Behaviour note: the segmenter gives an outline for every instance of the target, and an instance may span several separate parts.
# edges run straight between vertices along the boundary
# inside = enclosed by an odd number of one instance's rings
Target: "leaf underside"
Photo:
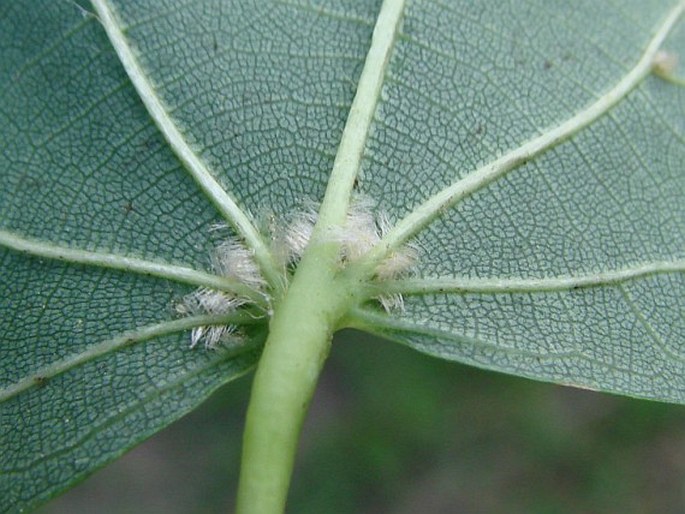
[[[211,195],[202,190],[159,132],[91,7],[66,1],[30,0],[0,4],[0,326],[0,454],[0,511],[33,506],[63,490],[202,402],[216,388],[253,367],[264,332],[259,325],[246,327],[244,352],[188,350],[189,327],[176,328],[174,307],[199,284],[175,271],[180,268],[212,273],[208,259],[220,236],[210,228],[225,220]],[[351,324],[440,357],[528,377],[657,400],[685,403],[685,144],[685,91],[677,70],[671,80],[648,74],[591,124],[439,213],[413,240],[420,256],[411,276],[393,286],[404,295],[405,310],[383,313],[374,301],[352,312]],[[406,6],[355,185],[396,223],[446,187],[567,121],[605,95],[633,69],[675,5],[666,1],[584,2],[416,2]],[[245,2],[156,0],[149,2],[111,2],[119,27],[157,96],[191,149],[219,184],[258,227],[286,222],[299,208],[321,200],[371,40],[380,2]],[[157,275],[127,267],[75,262],[79,251],[171,266]],[[16,239],[73,252],[60,260],[34,250],[17,251]],[[677,53],[685,49],[685,29],[680,22],[667,36],[662,48]],[[78,357],[110,341],[112,349],[82,360]],[[48,377],[57,362],[64,370]]]

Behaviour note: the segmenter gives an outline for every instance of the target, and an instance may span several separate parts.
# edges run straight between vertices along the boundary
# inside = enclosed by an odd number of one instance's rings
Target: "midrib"
[[[371,43],[342,135],[318,218],[317,228],[313,237],[332,227],[342,225],[348,211],[355,180],[359,171],[380,97],[387,70],[403,18],[405,4],[405,0],[384,0],[373,33]]]

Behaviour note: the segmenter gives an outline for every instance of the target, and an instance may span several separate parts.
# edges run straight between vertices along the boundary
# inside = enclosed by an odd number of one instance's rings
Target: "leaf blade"
[[[639,279],[628,286],[620,283],[611,288],[593,288],[541,294],[536,293],[464,294],[457,300],[446,295],[428,295],[422,298],[423,307],[416,301],[405,302],[410,315],[402,316],[384,314],[368,307],[353,312],[349,326],[399,342],[422,352],[444,359],[462,362],[481,368],[569,386],[679,404],[683,404],[685,358],[678,343],[685,332],[678,293],[685,285],[682,273]],[[598,339],[609,334],[620,344],[620,351],[609,345],[597,344]],[[664,290],[664,281],[673,292],[657,302],[653,290]],[[642,298],[640,306],[624,306],[618,300]],[[458,305],[459,309],[439,309],[440,304]],[[649,282],[660,281],[659,289]],[[623,337],[624,332],[632,333],[630,338]]]
[[[546,130],[539,136],[522,144],[515,149],[499,158],[471,172],[427,199],[393,227],[370,253],[367,259],[376,262],[409,239],[443,212],[462,200],[501,178],[506,174],[551,148],[563,142],[588,126],[607,113],[645,79],[652,71],[654,60],[664,41],[680,19],[685,9],[685,2],[679,2],[667,15],[654,34],[637,63],[618,83],[589,106],[557,126]]]
[[[362,190],[399,223],[368,262],[378,259],[412,235],[412,206],[425,206],[425,198],[448,191],[455,175],[461,180],[471,172],[516,155],[548,127],[559,127],[608,91],[622,90],[624,97],[585,128],[528,162],[518,162],[513,170],[443,213],[441,201],[425,212],[436,217],[412,240],[420,255],[411,277],[372,284],[369,296],[406,292],[404,312],[374,313],[372,305],[365,306],[365,321],[354,320],[351,325],[400,341],[416,349],[448,359],[533,378],[678,403],[685,401],[682,379],[682,264],[684,247],[683,104],[680,88],[648,73],[658,46],[678,54],[682,47],[682,2],[656,2],[648,17],[644,5],[605,5],[601,15],[587,4],[568,9],[561,3],[538,3],[529,11],[487,2],[477,5],[416,2],[407,14],[360,180]],[[560,349],[579,357],[569,365],[546,371],[535,359]],[[633,269],[643,263],[676,263],[670,272],[651,276]],[[641,299],[639,310],[631,306],[618,281],[622,273],[642,275],[624,284],[632,299]],[[393,156],[387,145],[403,150]],[[509,358],[518,351],[527,358]],[[658,378],[660,372],[673,382]]]
[[[406,300],[404,313],[381,314],[369,307],[356,317],[357,326],[403,342],[428,353],[518,375],[682,403],[683,273],[639,274],[620,284],[610,277],[604,287],[590,287],[589,271],[603,276],[649,262],[683,261],[683,94],[678,82],[648,76],[609,112],[591,126],[472,195],[417,234],[422,251],[413,278],[394,286],[428,289]],[[156,263],[180,263],[198,282],[215,280],[202,274],[217,238],[207,233],[218,217],[159,133],[99,25],[66,2],[30,1],[0,6],[0,138],[4,145],[0,158],[6,178],[0,191],[0,230],[90,256],[136,256],[137,274],[44,261],[0,248],[2,315],[2,376],[14,382],[98,342],[145,325],[169,322],[172,307],[189,291],[174,268],[154,280],[137,273]],[[439,3],[410,2],[392,52],[353,190],[372,198],[396,220],[458,177],[515,149],[549,127],[558,125],[609,89],[630,69],[658,24],[676,4],[657,0],[608,4],[534,1],[524,6],[492,1]],[[170,10],[166,2],[111,2],[131,49],[191,148],[215,175],[216,183],[257,219],[274,220],[277,231],[303,202],[322,199],[371,38],[379,2],[234,4],[205,0]],[[91,451],[108,460],[198,403],[214,388],[250,368],[250,359],[219,363],[186,349],[187,334],[156,339],[105,359],[106,376],[89,366],[57,378],[46,387],[61,386],[68,396],[54,400],[82,421],[82,431],[70,432],[53,405],[42,406],[38,388],[2,411],[2,444],[27,462],[40,453],[39,427],[52,418],[75,446],[61,455],[67,460]],[[123,408],[139,424],[107,448],[78,446],[99,408],[111,413]],[[53,460],[51,473],[25,474],[30,489],[16,490],[17,482],[0,474],[0,491],[30,506],[70,484]],[[150,409],[159,413],[145,418],[145,401],[135,403],[135,390],[150,399],[168,372],[173,367],[178,386]],[[539,294],[529,290],[541,276],[562,280],[543,287],[568,289]],[[449,277],[455,295],[438,294],[431,277]],[[121,405],[99,391],[117,376]],[[678,27],[665,46],[682,52],[684,31]],[[28,407],[36,426],[11,424]],[[80,478],[104,462],[99,458],[72,472]],[[51,439],[56,459],[63,442]],[[476,290],[462,295],[463,281]]]
[[[107,0],[92,0],[92,4],[123,66],[151,117],[176,155],[196,181],[203,191],[240,235],[244,238],[249,247],[253,250],[255,258],[267,279],[273,287],[279,287],[282,281],[281,276],[273,255],[253,223],[228,192],[221,187],[207,166],[190,146],[163,104],[150,80],[135,56]]]

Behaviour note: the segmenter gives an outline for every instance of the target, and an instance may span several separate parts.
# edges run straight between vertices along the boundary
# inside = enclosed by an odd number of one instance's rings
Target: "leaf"
[[[411,276],[377,284],[370,294],[404,294],[404,311],[381,312],[375,300],[354,310],[348,322],[434,355],[528,377],[685,404],[684,298],[685,242],[684,109],[682,77],[649,74],[659,48],[678,54],[685,48],[685,28],[676,23],[684,2],[573,3],[538,1],[523,5],[498,2],[388,2],[400,21],[376,32],[391,36],[371,39],[380,8],[379,2],[226,2],[203,0],[181,6],[164,2],[95,2],[91,5],[43,0],[25,0],[0,6],[0,158],[4,178],[0,193],[0,327],[2,350],[0,370],[1,509],[28,508],[54,495],[196,406],[215,388],[253,367],[265,334],[264,305],[250,316],[178,317],[174,308],[198,286],[245,294],[236,282],[217,275],[209,256],[222,237],[211,227],[224,221],[249,248],[273,291],[283,287],[266,224],[280,228],[304,206],[322,199],[334,162],[348,161],[347,184],[388,214],[392,227],[383,241],[397,247],[409,239],[420,251]],[[189,350],[190,330],[222,321],[239,324],[245,342],[236,349]],[[357,88],[361,117],[369,120],[369,131],[347,124],[360,153],[338,147]],[[368,52],[387,42],[379,56],[378,88],[366,88],[362,71]],[[367,260],[383,258],[383,244],[372,249]]]
[[[681,403],[685,401],[685,319],[683,308],[685,268],[685,163],[683,86],[676,80],[664,80],[647,73],[658,46],[679,54],[685,46],[682,23],[669,35],[679,11],[665,3],[650,11],[644,4],[583,7],[540,2],[532,13],[479,4],[421,9],[413,3],[406,17],[377,118],[362,179],[368,192],[402,220],[385,241],[402,240],[427,225],[416,241],[422,253],[414,277],[392,286],[391,292],[408,294],[403,315],[383,315],[368,309],[358,311],[356,326],[394,339],[431,354],[523,376],[628,395]]]

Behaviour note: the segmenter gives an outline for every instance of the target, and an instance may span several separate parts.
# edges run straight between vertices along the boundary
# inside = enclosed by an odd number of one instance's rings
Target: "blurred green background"
[[[354,332],[344,332],[335,342],[304,428],[288,509],[289,513],[427,513],[490,513],[564,514],[568,513],[685,514],[685,407],[661,404],[549,385],[483,371],[427,357],[402,346]],[[214,513],[231,512],[237,481],[242,426],[252,375],[221,388],[206,404],[40,510],[41,514],[84,513]]]

